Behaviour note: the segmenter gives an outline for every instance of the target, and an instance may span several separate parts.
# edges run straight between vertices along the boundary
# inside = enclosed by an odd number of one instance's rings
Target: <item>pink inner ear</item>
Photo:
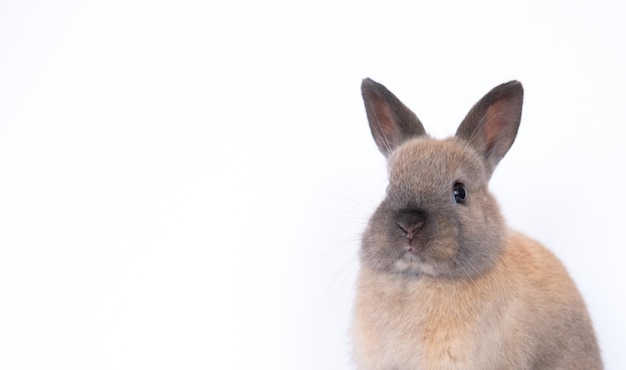
[[[395,136],[396,128],[392,112],[388,102],[378,95],[372,95],[367,103],[370,104],[371,110],[375,117],[379,133],[388,145],[392,143]]]
[[[487,110],[483,118],[485,122],[482,128],[484,141],[487,153],[488,153],[495,149],[498,154],[501,154],[501,147],[505,152],[508,148],[509,142],[509,138],[507,138],[509,131],[508,126],[513,122],[511,112],[509,110],[510,104],[505,100],[500,100],[491,104]]]

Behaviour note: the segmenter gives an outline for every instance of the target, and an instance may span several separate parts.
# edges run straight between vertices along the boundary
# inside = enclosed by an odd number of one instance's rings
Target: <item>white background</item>
[[[526,96],[522,124],[517,141],[494,175],[491,186],[510,224],[545,243],[564,261],[585,297],[594,320],[607,369],[626,369],[626,267],[624,150],[626,84],[623,6],[611,1],[507,2],[293,1],[115,1],[3,1],[0,5],[0,369],[349,369],[349,330],[359,235],[386,187],[384,162],[369,134],[359,89],[361,79],[369,76],[385,84],[416,112],[434,137],[451,135],[471,105],[495,85],[515,78],[524,82]]]

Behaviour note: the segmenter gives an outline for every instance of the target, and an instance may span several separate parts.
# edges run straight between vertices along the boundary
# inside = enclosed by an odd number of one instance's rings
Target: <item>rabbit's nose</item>
[[[419,210],[410,209],[406,209],[397,213],[395,222],[398,226],[404,233],[407,238],[411,239],[418,233],[422,230],[425,224],[425,213]]]
[[[400,229],[404,232],[406,237],[410,239],[411,239],[422,229],[424,225],[424,221],[419,221],[421,222],[416,222],[411,224],[401,223],[399,222],[397,223]]]

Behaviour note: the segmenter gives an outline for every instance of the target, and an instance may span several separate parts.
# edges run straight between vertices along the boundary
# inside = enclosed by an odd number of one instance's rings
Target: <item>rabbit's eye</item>
[[[456,203],[462,203],[466,200],[467,194],[463,184],[458,182],[454,184],[453,189],[453,193],[454,199]]]

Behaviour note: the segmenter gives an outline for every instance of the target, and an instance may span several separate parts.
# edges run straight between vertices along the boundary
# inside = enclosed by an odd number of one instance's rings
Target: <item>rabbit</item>
[[[538,242],[508,228],[493,195],[489,192],[488,183],[495,168],[514,142],[521,119],[523,88],[521,82],[513,81],[495,87],[473,106],[458,128],[455,136],[441,140],[431,138],[416,115],[384,86],[370,79],[364,79],[361,88],[372,136],[387,161],[389,182],[384,199],[371,217],[362,238],[352,326],[353,360],[358,369],[586,369],[601,369],[603,365],[591,320],[581,295],[561,262]]]

